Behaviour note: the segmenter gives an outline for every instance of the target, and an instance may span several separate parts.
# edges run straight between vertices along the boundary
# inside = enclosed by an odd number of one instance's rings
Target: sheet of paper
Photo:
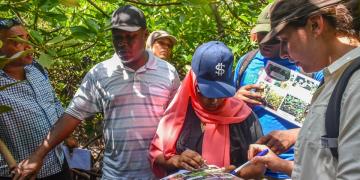
[[[70,153],[68,147],[64,145],[61,145],[62,148],[64,152],[65,157],[69,166],[69,168],[73,168],[85,170],[90,170],[91,168],[91,153],[89,150],[77,148],[74,148],[72,153]]]
[[[310,105],[312,97],[314,93],[319,86],[320,82],[305,75],[270,61],[269,60],[266,66],[261,72],[258,79],[257,84],[264,86],[264,91],[259,93],[263,93],[264,97],[264,105],[265,109],[300,127],[301,127],[304,120],[306,112]]]

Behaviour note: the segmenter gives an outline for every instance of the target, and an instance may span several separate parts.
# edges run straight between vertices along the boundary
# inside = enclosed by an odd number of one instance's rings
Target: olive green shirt
[[[323,85],[315,92],[309,112],[299,134],[295,147],[295,159],[294,168],[292,174],[293,179],[313,180],[342,179],[360,179],[360,70],[354,73],[349,81],[342,98],[341,107],[340,122],[338,142],[338,151],[339,155],[338,160],[333,157],[329,148],[322,147],[321,142],[321,137],[326,134],[325,129],[325,113],[332,93],[340,77],[344,71],[354,59],[360,56],[360,46],[350,51],[346,54],[324,69],[324,76],[325,80]]]

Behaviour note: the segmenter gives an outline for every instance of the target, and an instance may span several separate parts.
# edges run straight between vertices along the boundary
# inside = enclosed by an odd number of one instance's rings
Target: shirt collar
[[[149,55],[147,63],[142,67],[139,69],[156,69],[157,67],[157,63],[155,55],[151,52],[147,50],[146,51],[148,54]],[[118,69],[122,70],[125,69],[131,69],[127,67],[122,63],[122,61],[119,56],[118,56],[115,52],[112,58],[112,61],[113,59],[115,65],[117,65]]]
[[[348,52],[333,63],[326,68],[325,69],[324,71],[329,74],[332,74],[339,69],[349,62],[360,56],[360,47],[357,47]]]
[[[0,68],[0,76],[5,77],[9,77],[2,68],[1,70]],[[32,64],[29,64],[24,67],[24,71],[25,70],[31,67],[32,66],[33,66],[34,61]]]

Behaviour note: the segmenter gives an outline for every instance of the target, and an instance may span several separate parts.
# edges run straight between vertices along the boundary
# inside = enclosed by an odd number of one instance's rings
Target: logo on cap
[[[224,75],[225,71],[225,69],[223,69],[227,66],[223,65],[225,64],[219,63],[215,66],[216,71],[215,72],[216,75],[220,76]]]

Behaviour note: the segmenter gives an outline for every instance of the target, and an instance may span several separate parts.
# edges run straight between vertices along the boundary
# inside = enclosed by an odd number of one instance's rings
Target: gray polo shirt
[[[178,75],[174,67],[165,61],[158,58],[149,52],[149,58],[147,63],[136,71],[124,66],[119,58],[116,54],[110,59],[98,64],[90,70],[84,78],[80,87],[66,111],[70,115],[82,120],[101,111],[104,115],[104,129],[103,129],[105,144],[105,148],[103,164],[103,179],[151,179],[154,177],[152,173],[148,159],[148,153],[149,145],[156,131],[158,123],[164,112],[168,104],[175,94],[180,82]]]

